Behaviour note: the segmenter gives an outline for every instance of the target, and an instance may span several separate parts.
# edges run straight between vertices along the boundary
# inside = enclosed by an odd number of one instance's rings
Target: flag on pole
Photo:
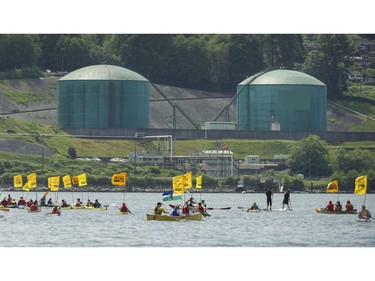
[[[367,175],[363,176],[361,176],[356,178],[355,181],[355,188],[354,193],[357,194],[366,194],[367,188]]]
[[[14,176],[14,188],[22,188],[23,186],[22,176],[21,174],[19,175]]]
[[[37,182],[36,177],[37,177],[36,173],[31,173],[33,174],[27,175],[28,183],[28,187],[31,188],[36,188],[37,186]]]
[[[86,173],[82,173],[84,174],[77,175],[78,180],[78,184],[80,187],[88,185],[87,184],[87,182]]]
[[[182,196],[180,195],[175,195],[173,194],[173,190],[165,192],[162,194],[163,200],[164,201],[168,201],[181,200],[182,198]]]
[[[184,194],[185,191],[184,186],[184,175],[180,175],[180,176],[173,177],[172,180],[173,192],[176,194]]]
[[[26,182],[24,186],[23,185],[22,189],[28,192],[30,191],[29,182]]]
[[[201,189],[202,187],[202,175],[201,175],[197,177],[196,178],[196,188],[197,188]]]
[[[60,180],[60,176],[57,176],[53,177],[49,177],[48,180],[48,186],[51,190],[52,191],[58,191],[59,187]]]
[[[66,175],[62,178],[65,190],[66,189],[71,188],[72,186],[71,180],[71,176],[68,174]]]
[[[78,176],[73,176],[72,178],[72,182],[73,184],[77,184],[78,186],[79,182]]]
[[[338,192],[339,185],[338,184],[338,180],[337,180],[330,182],[327,186],[327,193],[333,193]]]
[[[192,172],[189,172],[185,174],[184,177],[184,189],[187,189],[192,188]]]
[[[112,179],[112,185],[114,185],[125,186],[126,184],[126,173],[121,173],[117,174],[113,174]]]

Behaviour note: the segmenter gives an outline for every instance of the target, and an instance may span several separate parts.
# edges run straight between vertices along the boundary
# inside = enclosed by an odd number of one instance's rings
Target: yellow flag
[[[62,178],[65,190],[66,189],[71,188],[72,186],[71,180],[71,176],[68,174],[66,175]]]
[[[202,175],[201,175],[197,177],[196,178],[196,188],[197,188],[201,189],[202,187]]]
[[[72,181],[73,184],[79,184],[78,176],[73,176]]]
[[[60,182],[60,176],[57,176],[53,177],[49,177],[48,180],[48,186],[51,190],[52,191],[58,191],[59,186]]]
[[[333,193],[338,192],[339,185],[338,184],[338,180],[337,180],[330,182],[327,186],[327,193]]]
[[[36,178],[37,177],[36,173],[31,173],[33,174],[27,175],[28,183],[28,187],[31,188],[35,188],[37,187],[37,183]]]
[[[363,176],[361,176],[356,178],[355,183],[355,188],[354,193],[357,194],[366,194],[367,188],[367,175]]]
[[[14,176],[14,188],[22,188],[23,186],[22,175],[18,175]]]
[[[28,192],[30,191],[29,182],[26,182],[22,189]]]
[[[189,189],[192,188],[192,172],[189,172],[185,174],[184,177],[184,187],[185,189]]]
[[[185,190],[184,189],[184,175],[180,175],[182,176],[177,176],[172,178],[173,192],[176,194],[184,194]]]
[[[88,185],[87,184],[86,173],[84,173],[82,174],[77,176],[78,180],[78,184],[80,187]]]
[[[115,185],[125,186],[126,184],[126,173],[121,173],[117,174],[113,174],[112,179],[112,184]]]

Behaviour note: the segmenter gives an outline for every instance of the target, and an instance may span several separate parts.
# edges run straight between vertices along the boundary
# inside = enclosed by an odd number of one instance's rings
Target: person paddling
[[[284,211],[284,205],[287,205],[287,210],[290,210],[289,204],[290,198],[290,190],[288,189],[284,194],[284,198],[282,204],[282,208]]]
[[[371,215],[369,211],[367,210],[365,205],[362,205],[362,210],[359,212],[358,217],[361,219],[367,219],[371,218]]]
[[[272,210],[272,197],[273,193],[271,188],[268,188],[270,189],[266,192],[265,192],[267,199],[267,210],[270,209],[268,210]]]
[[[61,213],[61,212],[57,205],[54,205],[54,206],[51,213],[52,214],[60,215]]]

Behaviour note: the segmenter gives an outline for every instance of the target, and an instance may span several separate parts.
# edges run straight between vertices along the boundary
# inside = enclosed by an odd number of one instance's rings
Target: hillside
[[[52,77],[48,78],[35,80],[4,80],[0,81],[0,113],[13,113],[8,117],[24,120],[34,121],[41,124],[52,125],[56,125],[56,114],[57,78]],[[224,107],[235,93],[231,95],[216,92],[211,92],[160,85],[156,85],[171,101],[181,107],[186,114],[197,124],[201,125],[207,121],[211,121]],[[328,131],[362,131],[361,127],[365,126],[366,119],[354,113],[329,103],[328,106],[327,117],[328,123],[327,125]],[[159,93],[155,88],[151,87],[150,106],[150,128],[172,128],[173,116],[173,108]],[[193,126],[183,114],[176,110],[176,120],[177,128],[193,129]],[[230,120],[236,121],[235,102],[230,108],[229,112]],[[372,131],[371,126],[367,127],[367,131]],[[356,105],[346,103],[348,107]],[[222,116],[219,121],[223,120]]]

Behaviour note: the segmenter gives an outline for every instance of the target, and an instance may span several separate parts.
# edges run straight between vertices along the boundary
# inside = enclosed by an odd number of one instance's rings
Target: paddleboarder
[[[288,189],[284,194],[284,198],[282,204],[282,208],[284,211],[284,205],[287,205],[287,210],[290,210],[289,206],[290,194],[290,190]]]
[[[269,190],[265,192],[267,199],[267,210],[270,209],[268,210],[272,210],[272,197],[273,195],[272,188],[269,188]]]

